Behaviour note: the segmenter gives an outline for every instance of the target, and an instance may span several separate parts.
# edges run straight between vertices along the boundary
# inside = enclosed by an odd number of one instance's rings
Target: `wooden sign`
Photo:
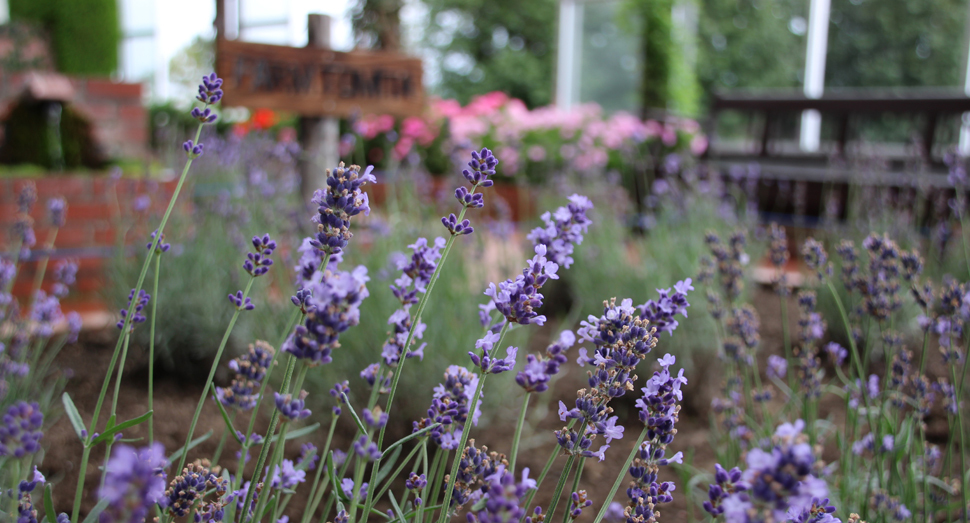
[[[241,42],[219,39],[217,43],[217,73],[223,80],[224,104],[295,112],[303,116],[349,116],[353,114],[390,114],[396,116],[419,115],[424,107],[421,60],[394,53],[356,51],[348,53],[310,47],[301,48]]]

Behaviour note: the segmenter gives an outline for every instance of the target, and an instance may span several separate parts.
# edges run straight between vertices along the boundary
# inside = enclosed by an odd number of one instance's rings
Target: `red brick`
[[[133,98],[140,99],[142,92],[142,84],[120,83],[112,82],[108,80],[94,79],[88,79],[87,84],[87,93],[90,98],[98,97],[115,99],[120,98]]]
[[[88,272],[93,271],[99,271],[103,270],[105,263],[104,259],[100,258],[81,258],[78,260],[79,274]]]
[[[91,245],[92,235],[90,230],[82,223],[69,222],[62,228],[58,229],[58,233],[54,243],[55,248],[70,248],[85,247]],[[38,241],[47,243],[49,230],[45,229],[38,229],[36,232]]]
[[[119,106],[118,111],[119,117],[123,120],[131,122],[136,122],[140,125],[145,125],[146,117],[147,113],[145,108],[139,104],[137,105],[123,105]]]
[[[98,246],[113,246],[117,240],[118,236],[117,237],[118,231],[113,227],[95,230],[93,234],[93,245]]]
[[[0,203],[15,202],[16,198],[14,191],[12,182],[8,179],[4,178],[0,178]]]
[[[74,290],[81,293],[97,292],[103,290],[105,282],[102,274],[98,276],[89,276],[81,277],[79,276],[75,285]]]
[[[118,116],[117,105],[110,103],[80,103],[75,106],[83,115],[97,123],[111,125]]]
[[[77,176],[63,176],[53,175],[36,179],[36,184],[38,196],[38,203],[42,203],[46,204],[47,200],[54,197],[64,197],[67,201],[69,205],[75,202],[82,202],[88,199],[90,182],[85,177]]]
[[[103,203],[90,203],[86,204],[77,204],[68,206],[68,220],[111,219],[112,213],[109,204]]]

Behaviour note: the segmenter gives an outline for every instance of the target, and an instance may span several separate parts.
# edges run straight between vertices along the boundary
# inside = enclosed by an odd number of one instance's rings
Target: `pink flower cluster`
[[[628,113],[620,112],[606,116],[597,104],[583,104],[567,112],[550,105],[530,110],[524,103],[501,92],[491,92],[477,97],[464,107],[454,99],[432,99],[426,116],[404,118],[393,146],[393,155],[400,160],[416,149],[426,149],[432,146],[442,132],[450,133],[441,146],[458,157],[471,150],[471,143],[488,143],[502,160],[502,175],[515,176],[531,162],[530,168],[557,170],[567,168],[579,171],[600,171],[610,168],[622,168],[625,159],[642,148],[660,144],[662,152],[689,151],[696,155],[703,153],[708,145],[698,123],[692,120],[672,117],[665,120],[642,120]],[[355,124],[355,131],[367,141],[382,133],[393,133],[395,121],[389,115],[365,116]]]

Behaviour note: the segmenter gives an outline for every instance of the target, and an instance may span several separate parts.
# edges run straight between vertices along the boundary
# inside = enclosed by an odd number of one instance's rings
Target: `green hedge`
[[[43,25],[50,33],[58,70],[64,73],[107,76],[113,74],[118,67],[118,50],[121,34],[118,5],[116,0],[8,0],[11,20],[33,21]]]

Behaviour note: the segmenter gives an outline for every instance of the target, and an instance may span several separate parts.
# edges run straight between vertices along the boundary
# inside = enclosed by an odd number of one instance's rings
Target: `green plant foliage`
[[[557,4],[556,0],[535,0],[524,2],[517,0],[428,0],[429,24],[426,30],[426,44],[437,53],[442,64],[440,94],[446,97],[454,97],[465,105],[474,95],[497,90],[524,101],[529,108],[549,104],[552,99],[553,70]]]
[[[10,0],[9,5],[11,19],[34,21],[44,26],[50,33],[58,70],[64,73],[107,76],[115,72],[118,66],[118,49],[121,36],[118,2],[114,0]]]
[[[700,0],[698,32],[698,77],[705,93],[710,93],[717,89],[777,87],[797,87],[801,85],[804,66],[805,36],[793,33],[789,28],[792,19],[799,17],[807,24],[807,2],[792,0]]]
[[[870,0],[833,0],[831,8],[825,83],[827,87],[943,86],[962,84],[966,50],[965,33],[967,1],[959,0],[899,0],[878,2]]]
[[[94,142],[91,125],[83,116],[69,106],[61,106],[59,132],[48,123],[49,104],[21,100],[12,107],[4,123],[6,138],[0,147],[0,164],[34,164],[50,169],[66,168],[71,169],[82,167],[97,168],[105,165],[105,160]],[[59,134],[60,142],[56,142]]]

